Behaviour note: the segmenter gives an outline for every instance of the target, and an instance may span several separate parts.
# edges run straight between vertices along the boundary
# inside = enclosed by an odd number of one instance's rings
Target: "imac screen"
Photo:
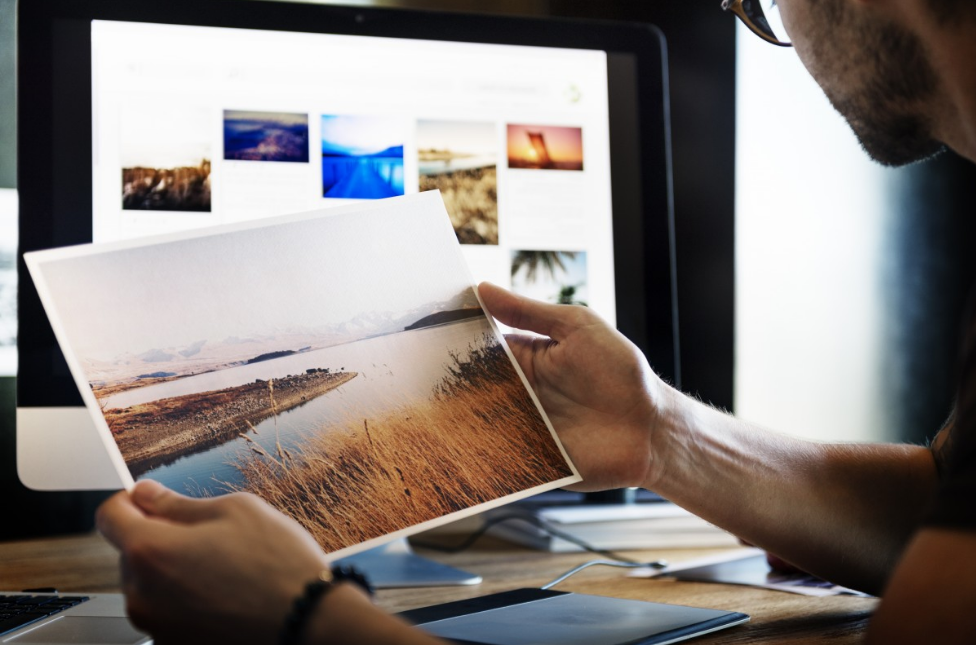
[[[607,56],[605,51],[95,20],[91,23],[92,139],[92,240],[103,242],[440,189],[474,280],[488,280],[545,302],[588,304],[612,324],[616,323]]]
[[[165,4],[93,0],[51,0],[18,5],[18,109],[19,251],[122,240],[433,190],[441,192],[471,275],[546,302],[586,304],[638,345],[661,376],[679,384],[667,104],[666,51],[661,33],[650,25],[566,21],[238,0],[171,0]],[[48,412],[81,406],[81,399],[22,261],[18,263],[18,436],[49,425]]]

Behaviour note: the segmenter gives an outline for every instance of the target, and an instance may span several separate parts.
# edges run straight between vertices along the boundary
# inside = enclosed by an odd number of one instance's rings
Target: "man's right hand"
[[[512,328],[534,332],[544,337],[510,334],[507,338],[512,351],[584,480],[572,488],[588,491],[635,486],[647,486],[661,473],[652,448],[655,427],[661,418],[664,402],[672,397],[673,391],[654,374],[640,350],[587,307],[547,304],[519,296],[489,283],[481,283],[478,293],[486,307],[495,318]]]

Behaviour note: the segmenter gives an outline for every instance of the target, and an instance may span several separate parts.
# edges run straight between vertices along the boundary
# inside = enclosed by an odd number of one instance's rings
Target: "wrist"
[[[651,391],[650,398],[654,413],[648,430],[649,462],[641,487],[663,494],[666,487],[668,466],[673,460],[670,455],[675,452],[674,447],[677,427],[687,427],[688,407],[693,402],[685,395],[658,378]]]
[[[334,588],[331,573],[324,569],[318,578],[306,584],[302,593],[296,596],[293,600],[278,639],[279,645],[299,645],[304,639],[303,637],[312,615],[316,614],[319,605],[324,603],[326,597]]]
[[[357,637],[355,626],[356,621],[355,617],[362,616],[364,612],[377,611],[372,605],[368,597],[354,585],[349,583],[336,583],[328,596],[321,599],[322,600],[310,615],[301,639],[298,641],[299,645],[313,645],[318,643],[343,642],[355,642],[348,639]]]
[[[309,624],[313,622],[313,616],[325,613],[319,606],[325,603],[330,595],[337,592],[339,586],[354,586],[364,593],[372,596],[373,588],[366,577],[358,570],[350,566],[332,566],[322,569],[316,578],[306,583],[302,592],[294,597],[279,634],[278,645],[298,645],[307,641],[306,634],[309,630]]]
[[[401,645],[430,645],[439,642],[428,635],[412,627],[402,620],[383,611],[372,604],[369,597],[354,584],[343,582],[338,584],[310,618],[300,645],[317,645],[327,643],[356,643],[360,645],[387,645],[394,643]]]

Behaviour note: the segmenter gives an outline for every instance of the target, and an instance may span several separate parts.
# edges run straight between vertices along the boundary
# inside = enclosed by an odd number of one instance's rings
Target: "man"
[[[511,336],[512,349],[583,477],[582,491],[644,485],[712,522],[806,570],[837,583],[883,595],[869,629],[868,642],[976,643],[976,448],[976,320],[967,320],[956,411],[930,448],[902,445],[821,445],[781,436],[743,423],[675,391],[657,378],[636,348],[587,309],[536,303],[487,284],[479,292],[494,317],[515,328],[536,331],[548,338]],[[299,526],[250,496],[192,501],[147,482],[106,502],[98,516],[100,529],[122,552],[123,580],[132,619],[155,634],[159,643],[215,638],[227,642],[272,642],[308,580],[326,566],[325,556]],[[855,131],[867,152],[879,162],[897,166],[932,154],[945,145],[976,162],[976,4],[970,0],[779,0],[783,23],[802,61]],[[433,641],[370,606],[351,586],[340,584],[310,610],[303,642],[420,643]],[[757,33],[766,25],[752,3],[737,8]]]

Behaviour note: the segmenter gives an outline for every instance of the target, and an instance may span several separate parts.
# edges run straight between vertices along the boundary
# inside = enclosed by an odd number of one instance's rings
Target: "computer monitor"
[[[440,188],[475,280],[487,279],[545,301],[586,303],[630,337],[665,378],[679,383],[666,61],[663,36],[651,26],[515,18],[236,0],[171,0],[160,4],[119,0],[52,0],[20,3],[18,57],[20,252],[210,225]],[[19,267],[18,465],[23,483],[38,489],[111,489],[120,485],[90,427],[90,422],[21,259]],[[143,356],[147,374],[153,373],[153,356]]]

